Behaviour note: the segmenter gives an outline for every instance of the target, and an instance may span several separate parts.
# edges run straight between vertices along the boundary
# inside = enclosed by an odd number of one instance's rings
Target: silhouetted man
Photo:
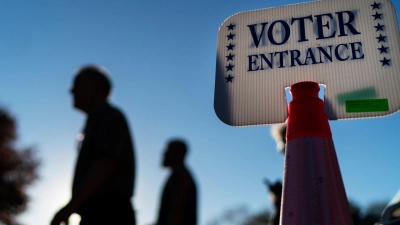
[[[167,148],[164,154],[163,166],[171,169],[172,172],[166,183],[162,194],[161,205],[159,209],[159,212],[157,225],[197,225],[197,192],[195,183],[189,171],[186,167],[184,162],[187,151],[186,144],[180,140],[173,140],[168,143]]]
[[[269,194],[274,206],[274,210],[270,217],[268,225],[279,225],[280,219],[281,206],[282,190],[283,187],[281,182],[279,181],[278,181],[273,184],[271,183],[267,180],[265,180],[265,184],[266,184],[269,190]],[[276,125],[271,128],[271,134],[274,139],[276,142],[276,147],[279,152],[284,156],[285,155],[286,139],[286,134],[287,124],[286,122],[283,124]]]
[[[109,225],[114,224],[123,225],[135,225],[135,217],[131,202],[133,194],[135,173],[135,166],[133,145],[128,125],[123,114],[117,109],[108,103],[108,98],[111,88],[111,84],[106,73],[100,68],[93,66],[87,66],[78,71],[71,90],[74,102],[74,107],[84,112],[87,116],[86,124],[82,134],[83,139],[80,146],[78,159],[76,164],[72,190],[72,197],[68,204],[57,213],[50,224],[59,225],[63,222],[67,223],[69,217],[73,212],[81,215],[81,225]]]
[[[269,220],[268,225],[279,225],[280,219],[281,206],[282,190],[282,183],[279,181],[278,181],[273,184],[271,183],[266,179],[265,181],[264,181],[267,186],[269,190],[269,195],[274,205],[274,210],[270,216]]]

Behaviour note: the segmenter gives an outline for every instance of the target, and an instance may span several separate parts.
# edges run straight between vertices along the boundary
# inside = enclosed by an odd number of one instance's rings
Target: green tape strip
[[[363,100],[346,100],[345,104],[346,106],[346,111],[347,113],[368,112],[376,112],[389,111],[389,107],[388,100],[386,99],[367,99]]]

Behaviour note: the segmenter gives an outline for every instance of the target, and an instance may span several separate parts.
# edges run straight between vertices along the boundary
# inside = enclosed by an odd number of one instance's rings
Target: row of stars
[[[387,51],[389,47],[386,47],[382,44],[380,48],[376,48],[380,51],[380,54],[384,53],[388,53]],[[384,57],[384,59],[379,61],[382,63],[382,66],[386,66],[384,65],[390,66],[389,61],[390,63],[391,59],[386,59],[386,57]],[[381,34],[376,38],[378,41],[378,43],[382,42],[386,42],[386,37],[388,36],[384,36]],[[376,29],[376,32],[380,31],[384,31],[384,29],[385,25],[381,25],[379,22],[378,25],[373,27]],[[375,17],[374,18],[374,21],[378,19],[381,20],[383,14],[381,13],[375,12],[375,14],[371,16]],[[381,4],[374,1],[374,4],[370,5],[372,8],[372,10],[379,9]]]
[[[228,33],[230,34],[226,36],[228,41],[231,40],[233,41],[235,36],[235,34],[233,32],[235,28],[235,25],[231,23],[227,26],[228,30],[228,31],[232,30],[232,32]],[[230,61],[234,62],[233,61],[233,59],[235,55],[230,52],[228,56],[226,56],[227,60],[227,62]],[[233,65],[229,62],[228,66],[225,66],[227,70],[226,72],[231,71],[233,72],[234,65]],[[234,76],[233,76],[230,74],[229,73],[228,77],[224,78],[226,79],[226,83],[230,82],[232,83]],[[227,51],[233,51],[235,45],[231,43],[229,43],[229,45],[225,47],[227,47]]]

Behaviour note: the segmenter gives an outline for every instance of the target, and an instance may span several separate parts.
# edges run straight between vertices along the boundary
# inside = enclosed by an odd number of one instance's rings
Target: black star
[[[231,33],[228,35],[227,34],[228,40],[233,40],[233,37],[236,35]]]
[[[229,26],[227,26],[228,28],[228,32],[230,30],[234,30],[235,24],[234,26],[231,22]]]
[[[230,62],[228,66],[226,66],[228,72],[229,71],[233,71],[233,69],[234,65],[231,65]]]
[[[226,79],[226,83],[231,82],[231,84],[234,77],[229,74],[228,77],[224,78]]]
[[[373,26],[376,28],[376,32],[380,31],[379,30],[383,31],[383,27],[384,29],[385,25],[380,25],[379,22],[377,26]]]
[[[370,5],[374,8],[372,10],[376,9],[380,9],[380,2],[379,4],[374,1],[374,4]]]
[[[381,48],[378,48],[379,51],[380,49],[380,54],[385,53],[389,53],[387,51],[388,47],[384,47],[382,44]]]
[[[382,35],[381,33],[379,37],[376,37],[377,40],[378,38],[378,42],[379,44],[382,40],[382,42],[387,42],[385,40],[386,36],[382,36]]]
[[[392,61],[390,59],[386,59],[386,58],[385,56],[383,60],[380,60],[380,62],[382,63],[382,67],[383,66],[387,65],[390,66],[389,62]]]
[[[371,15],[374,17],[374,20],[379,19],[383,19],[380,17],[384,14],[380,14],[377,12],[376,11],[375,15]]]
[[[232,43],[231,43],[227,46],[225,47],[227,47],[227,51],[232,50],[234,49],[232,48],[236,45],[232,45]]]
[[[232,60],[233,62],[233,57],[236,55],[232,55],[231,52],[227,57],[226,55],[227,61]]]

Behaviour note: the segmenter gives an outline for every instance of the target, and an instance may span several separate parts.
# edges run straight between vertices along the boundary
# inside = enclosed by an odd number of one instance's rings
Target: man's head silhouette
[[[107,99],[111,90],[111,83],[106,72],[99,67],[90,65],[83,67],[77,72],[74,80],[73,85],[70,91],[73,96],[74,103],[74,107],[88,114],[97,104],[107,101]]]
[[[176,139],[169,141],[167,148],[164,153],[163,166],[172,168],[181,166],[184,164],[184,160],[187,152],[187,147],[184,141]]]

